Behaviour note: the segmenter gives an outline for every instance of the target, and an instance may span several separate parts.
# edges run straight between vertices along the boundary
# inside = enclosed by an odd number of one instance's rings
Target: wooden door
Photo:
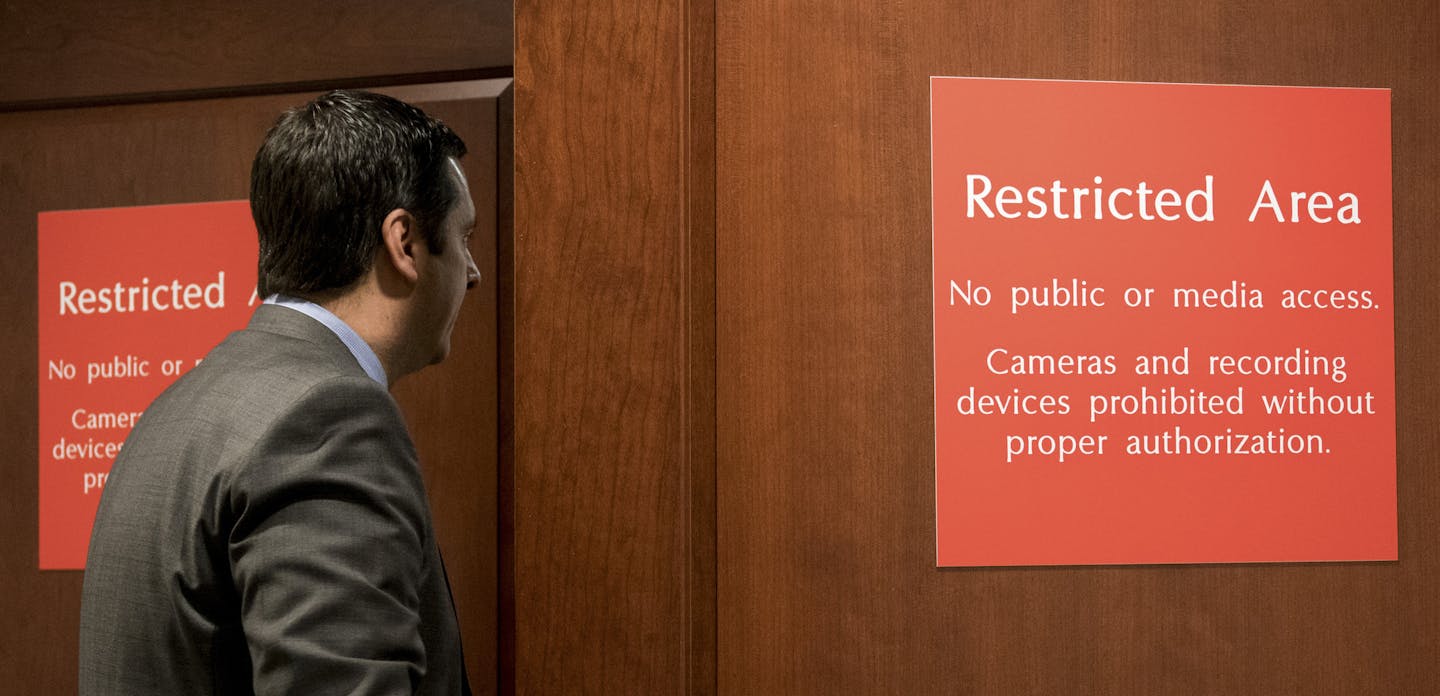
[[[0,434],[9,454],[0,471],[0,575],[0,612],[7,624],[0,638],[0,685],[22,693],[74,693],[81,572],[37,570],[37,480],[36,215],[38,211],[242,199],[248,196],[249,165],[266,130],[282,110],[313,95],[289,95],[7,113],[0,117],[0,206],[10,224],[4,235],[11,248],[0,260],[0,312],[9,327],[0,334],[0,350],[9,358],[0,370],[0,387],[8,404]],[[445,550],[464,637],[471,680],[478,694],[496,692],[497,544],[497,269],[494,243],[497,234],[500,93],[507,81],[421,85],[383,90],[413,102],[450,124],[467,142],[471,154],[464,160],[480,222],[473,248],[483,283],[468,296],[454,334],[450,360],[400,383],[395,389],[420,453],[441,544]]]

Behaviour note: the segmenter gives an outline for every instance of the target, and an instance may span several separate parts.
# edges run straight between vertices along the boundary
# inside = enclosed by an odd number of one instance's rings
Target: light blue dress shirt
[[[264,303],[290,308],[315,319],[335,334],[352,354],[369,377],[388,389],[388,381],[382,364],[369,345],[350,327],[342,320],[324,307],[304,299],[276,294],[265,298]]]

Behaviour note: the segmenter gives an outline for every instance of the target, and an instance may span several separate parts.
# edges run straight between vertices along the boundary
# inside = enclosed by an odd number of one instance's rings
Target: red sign
[[[940,566],[1395,560],[1397,555],[1389,90],[931,78],[937,557]]]
[[[38,217],[39,379],[39,568],[44,569],[83,569],[96,507],[112,463],[139,414],[166,387],[230,332],[244,326],[253,309],[256,274],[256,236],[247,201],[40,213]]]

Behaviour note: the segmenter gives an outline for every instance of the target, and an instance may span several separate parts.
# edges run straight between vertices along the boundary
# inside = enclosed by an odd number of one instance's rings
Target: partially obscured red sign
[[[39,495],[39,568],[44,569],[83,569],[96,507],[112,462],[139,414],[167,386],[191,367],[229,332],[242,327],[253,310],[256,263],[255,232],[246,200],[209,203],[40,213],[38,221]]]
[[[941,566],[1386,560],[1397,558],[1389,90],[932,78],[931,87],[937,547]]]

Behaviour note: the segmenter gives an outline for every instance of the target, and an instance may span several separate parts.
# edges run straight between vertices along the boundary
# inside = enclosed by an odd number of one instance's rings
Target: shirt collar
[[[333,332],[348,349],[367,375],[384,387],[389,387],[383,366],[371,347],[347,324],[333,313],[319,305],[304,299],[285,295],[275,294],[266,298],[263,303],[289,308],[311,317]]]

